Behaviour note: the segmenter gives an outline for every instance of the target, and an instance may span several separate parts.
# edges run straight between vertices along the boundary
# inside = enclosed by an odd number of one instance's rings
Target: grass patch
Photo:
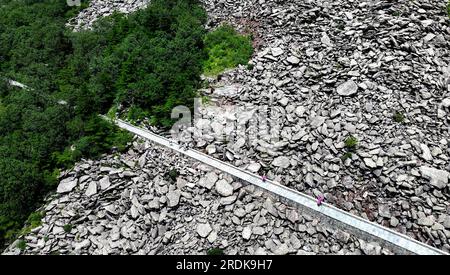
[[[450,20],[450,0],[447,5],[447,13]]]
[[[393,116],[393,120],[398,123],[403,123],[405,119],[405,117],[403,113],[396,111]]]
[[[246,35],[241,35],[236,32],[233,27],[227,25],[223,25],[206,35],[204,40],[205,50],[207,51],[208,57],[203,65],[203,71],[206,76],[215,76],[227,69],[233,68],[240,64],[243,65],[247,64],[253,53],[252,40],[250,36]]]
[[[67,224],[63,226],[63,228],[64,232],[69,233],[70,233],[71,229],[72,231],[73,225],[71,224]]]
[[[345,141],[345,146],[348,151],[351,152],[355,151],[358,145],[358,140],[357,138],[353,136],[349,136]]]
[[[44,213],[42,212],[34,212],[30,214],[25,224],[27,225],[22,229],[21,235],[22,234],[26,234],[30,232],[31,232],[31,230],[41,225],[42,223],[41,221],[44,216]]]
[[[168,173],[169,174],[167,174],[170,179],[174,181],[176,181],[177,177],[179,176],[179,172],[175,169],[171,169]]]
[[[22,251],[26,249],[26,245],[27,246],[25,241],[23,240],[19,240],[17,244],[16,243],[16,247]]]
[[[341,157],[342,161],[346,161],[346,160],[351,158],[352,157],[352,153],[351,152],[347,152]]]
[[[207,255],[225,255],[224,251],[222,249],[218,248],[212,248],[207,251]]]
[[[208,96],[205,95],[201,97],[202,104],[205,105],[209,105],[211,101],[211,98]]]

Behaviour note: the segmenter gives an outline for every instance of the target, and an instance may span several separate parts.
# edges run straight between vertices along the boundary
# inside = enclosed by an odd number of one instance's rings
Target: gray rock
[[[333,46],[333,45],[330,38],[329,37],[325,31],[324,33],[322,33],[321,41],[324,45],[329,47]]]
[[[277,57],[283,54],[284,52],[281,48],[277,47],[273,48],[272,47],[271,52],[274,57]]]
[[[289,253],[290,251],[288,246],[286,245],[288,244],[282,243],[281,245],[277,246],[273,252],[276,255],[285,255]]]
[[[209,223],[199,223],[196,230],[197,230],[198,235],[204,238],[205,238],[211,233],[212,229],[212,228]]]
[[[299,58],[298,58],[294,56],[291,56],[287,58],[287,61],[292,64],[298,64],[300,62]]]
[[[78,243],[75,243],[74,246],[74,250],[77,251],[81,250],[82,249],[88,248],[91,244],[90,240],[86,239]]]
[[[273,166],[278,167],[285,168],[285,169],[289,167],[290,165],[290,161],[288,157],[284,156],[280,156],[280,157],[275,158],[272,163]]]
[[[86,190],[85,195],[89,197],[96,194],[97,192],[97,186],[96,182],[92,181],[93,182],[90,182],[87,189]]]
[[[74,189],[78,182],[78,179],[74,178],[66,178],[60,182],[57,188],[57,193],[65,193],[70,192]]]
[[[443,225],[446,229],[450,229],[450,217],[449,215],[445,215],[445,217],[443,219]]]
[[[321,116],[317,116],[313,118],[312,117],[310,124],[312,128],[317,128],[323,124],[325,122],[326,118]]]
[[[232,195],[233,193],[233,186],[229,184],[226,180],[222,179],[218,181],[217,181],[215,186],[215,190],[222,196],[227,197]]]
[[[380,204],[378,207],[378,209],[379,215],[385,218],[391,218],[391,214],[390,212],[389,205],[385,204]]]
[[[450,173],[446,171],[437,169],[430,167],[424,166],[420,166],[420,171],[423,177],[426,178],[430,180],[430,184],[436,187],[437,188],[441,189],[445,188],[448,183],[448,178],[449,180]]]
[[[148,203],[148,207],[151,209],[159,209],[160,207],[159,199],[157,198],[155,198]]]
[[[345,244],[349,242],[351,236],[350,235],[350,234],[341,230],[337,230],[334,235],[335,238]]]
[[[433,216],[429,216],[427,217],[423,217],[419,218],[417,222],[419,225],[428,226],[432,226],[434,224],[435,220]]]
[[[199,185],[208,189],[211,189],[214,185],[218,179],[218,178],[217,174],[213,171],[209,172],[205,175],[205,176],[200,179],[198,183]]]
[[[247,226],[246,228],[245,226],[242,232],[242,237],[244,240],[248,240],[250,239],[252,234],[252,230],[251,227]]]
[[[168,202],[168,206],[170,207],[174,207],[178,205],[180,200],[181,193],[180,190],[176,190],[174,191],[169,191],[167,194]]]
[[[393,217],[391,217],[390,224],[392,227],[397,227],[398,223],[399,225],[399,220],[397,218]]]
[[[249,172],[255,173],[259,171],[261,167],[262,166],[258,163],[252,163],[247,166],[247,170],[251,171]]]
[[[108,176],[106,176],[99,180],[101,190],[104,190],[111,186],[110,180]]]
[[[433,158],[430,150],[426,144],[420,144],[420,146],[422,150],[422,158],[423,158],[428,161],[431,161]]]
[[[302,117],[306,111],[306,108],[303,106],[298,106],[295,110],[295,114],[300,117]]]
[[[377,166],[376,162],[374,162],[372,158],[365,158],[363,159],[366,166],[370,168],[376,168]]]
[[[337,87],[337,93],[342,96],[350,96],[356,94],[358,90],[358,86],[357,85],[353,80],[346,81],[348,82],[343,83]]]

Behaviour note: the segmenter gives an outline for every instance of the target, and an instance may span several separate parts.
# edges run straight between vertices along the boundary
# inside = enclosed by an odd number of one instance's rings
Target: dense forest
[[[80,7],[69,7],[65,1],[49,0],[0,0],[0,208],[0,240],[2,244],[14,237],[47,192],[55,188],[59,169],[67,168],[82,157],[95,157],[115,147],[119,150],[124,149],[131,136],[122,132],[97,116],[117,107],[127,111],[130,118],[146,115],[155,124],[167,126],[172,123],[169,116],[172,108],[178,104],[189,105],[200,83],[203,63],[207,56],[203,44],[206,13],[196,0],[153,0],[147,8],[128,16],[116,14],[98,21],[94,30],[74,33],[65,27],[67,20],[77,12]],[[25,89],[11,84],[10,79],[25,84]]]

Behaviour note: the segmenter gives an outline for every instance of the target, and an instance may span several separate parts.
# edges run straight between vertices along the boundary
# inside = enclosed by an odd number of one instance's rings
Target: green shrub
[[[393,116],[393,120],[398,123],[403,123],[405,119],[405,117],[403,113],[396,111]]]
[[[16,245],[16,247],[22,251],[25,250],[27,245],[25,241],[23,240],[19,240]]]
[[[358,146],[358,142],[357,138],[353,136],[349,136],[345,141],[345,146],[347,149],[347,150],[351,152],[352,151],[356,150],[357,146]]]
[[[222,249],[218,248],[212,248],[207,251],[207,255],[225,255],[224,251]]]
[[[168,176],[171,180],[176,181],[176,180],[179,175],[179,171],[178,173],[177,169],[172,169],[168,172]]]
[[[73,225],[71,224],[67,224],[63,226],[63,228],[64,232],[69,233],[70,233],[73,227]]]
[[[227,69],[233,68],[240,64],[244,65],[247,64],[253,53],[252,41],[250,36],[242,35],[238,34],[230,25],[223,25],[215,30],[207,34],[204,41],[205,45],[205,50],[207,51],[208,57],[203,64],[203,71],[205,75],[214,76],[222,72]]]
[[[352,153],[351,152],[347,152],[341,157],[342,161],[344,161],[348,159],[351,159],[352,155]]]
[[[34,212],[32,213],[31,213],[26,222],[26,224],[28,224],[30,229],[33,229],[41,225],[42,223],[41,221],[44,216],[44,213],[42,212]]]

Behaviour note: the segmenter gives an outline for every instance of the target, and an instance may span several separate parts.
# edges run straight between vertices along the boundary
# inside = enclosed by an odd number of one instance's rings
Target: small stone
[[[148,207],[151,209],[159,209],[160,207],[159,199],[158,198],[154,198],[153,200],[148,203]]]
[[[430,179],[430,184],[440,189],[441,189],[445,188],[448,183],[448,181],[450,173],[444,170],[441,170],[430,167],[424,166],[419,167],[421,173],[424,178]]]
[[[94,181],[90,182],[87,189],[86,190],[85,195],[89,197],[95,195],[97,192],[97,186],[96,182],[92,182]]]
[[[335,238],[345,244],[349,241],[351,236],[350,235],[350,234],[341,230],[338,230],[334,235]]]
[[[242,232],[242,236],[244,240],[249,240],[252,234],[252,230],[251,227],[248,226],[244,228]]]
[[[74,250],[77,251],[78,251],[84,248],[88,248],[89,247],[91,243],[89,239],[86,239],[81,242],[77,243],[74,244]]]
[[[247,170],[249,170],[251,172],[255,173],[259,171],[261,167],[261,164],[257,163],[252,163],[247,166]]]
[[[443,106],[447,108],[449,108],[450,106],[450,98],[445,98],[444,100],[443,98],[442,105]]]
[[[300,117],[302,117],[306,111],[306,108],[303,106],[298,106],[295,110],[295,114]]]
[[[216,190],[220,195],[225,197],[230,196],[233,194],[233,188],[226,180],[222,179],[218,181],[217,180],[215,188]]]
[[[434,216],[429,216],[427,217],[423,217],[419,218],[417,222],[419,225],[428,226],[432,226],[434,224],[435,220],[434,221]]]
[[[298,58],[294,56],[291,56],[287,58],[287,61],[292,64],[298,64],[300,62],[299,58]]]
[[[285,169],[289,167],[290,165],[290,161],[288,157],[284,156],[280,156],[280,157],[275,158],[272,163],[273,166],[278,167],[285,168]]]
[[[111,184],[109,178],[110,177],[105,176],[107,177],[103,177],[100,181],[100,186],[101,190],[104,190],[108,188]]]
[[[206,147],[206,149],[208,154],[211,155],[215,153],[216,153],[216,146],[213,144],[209,145]]]
[[[199,223],[197,226],[197,232],[201,237],[205,238],[211,233],[212,229],[212,228],[209,223]]]
[[[271,51],[271,52],[274,57],[277,57],[283,54],[284,52],[281,48],[277,47],[276,48],[272,48]]]
[[[170,207],[174,207],[178,205],[179,203],[181,193],[180,190],[176,190],[174,191],[169,191],[167,195],[168,201],[168,206]]]
[[[397,218],[393,217],[391,217],[390,224],[392,227],[396,227],[399,223],[399,220]]]
[[[67,178],[67,179],[62,180],[58,186],[57,191],[57,193],[64,193],[71,192],[76,185],[77,185],[78,181],[78,179],[71,178]]]
[[[447,229],[450,229],[450,216],[448,215],[447,215],[443,218],[443,222],[442,222],[444,227]]]
[[[380,216],[386,218],[391,218],[391,214],[390,212],[389,205],[385,204],[380,204],[378,207],[378,211]]]
[[[337,93],[342,96],[350,96],[356,94],[358,90],[358,86],[357,85],[354,81],[350,80],[342,84],[337,87]]]
[[[326,118],[321,116],[317,116],[313,118],[312,117],[310,124],[312,128],[317,128],[319,127],[325,122]]]
[[[364,158],[364,162],[367,167],[371,168],[375,168],[377,167],[377,163],[372,160],[374,159],[370,158]]]
[[[199,185],[208,189],[211,189],[214,185],[218,179],[218,178],[217,174],[213,171],[209,172],[205,175],[205,176],[200,179],[198,183]]]
[[[264,235],[265,231],[263,227],[257,226],[258,227],[254,227],[252,230],[252,233],[256,235]]]
[[[433,158],[431,152],[429,148],[426,144],[420,144],[420,146],[422,150],[422,158],[423,158],[428,161],[431,161]]]
[[[331,40],[325,31],[324,33],[322,33],[321,41],[324,45],[330,47],[334,45],[331,42]]]
[[[207,238],[210,243],[214,243],[217,239],[218,235],[216,231],[212,231]]]
[[[274,251],[272,252],[276,255],[285,255],[289,253],[289,251],[290,251],[288,246],[286,245],[288,244],[282,243],[281,245],[277,246],[276,247]]]

